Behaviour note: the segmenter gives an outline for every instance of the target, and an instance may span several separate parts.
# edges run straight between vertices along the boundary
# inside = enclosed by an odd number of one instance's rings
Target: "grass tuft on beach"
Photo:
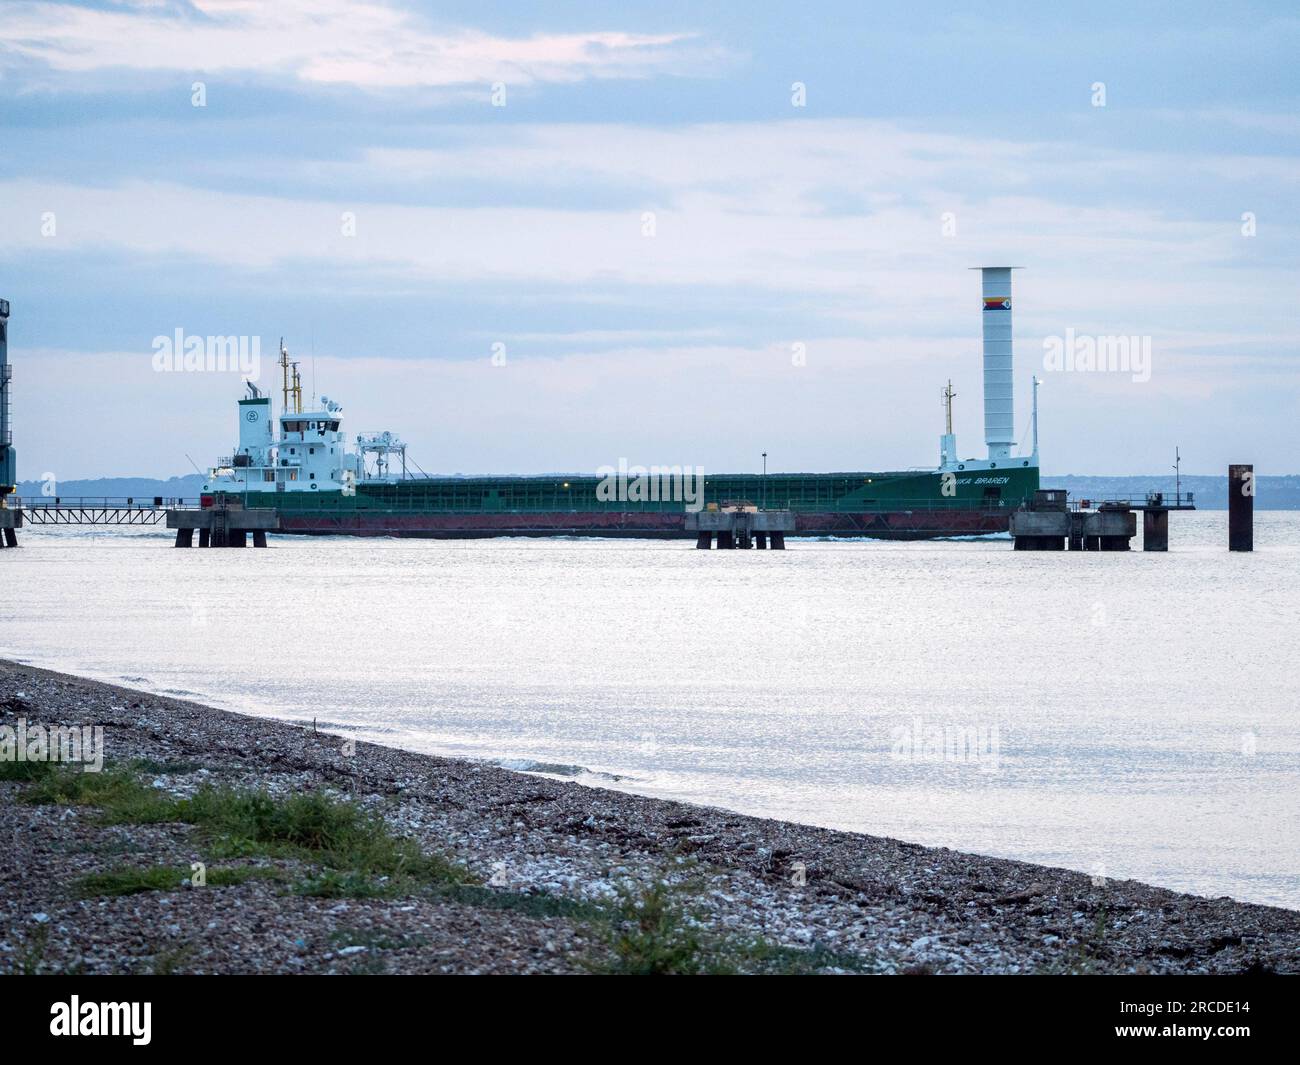
[[[53,772],[53,764],[47,761],[21,761],[9,759],[0,760],[0,782],[14,782],[25,783],[41,779]]]
[[[405,893],[424,885],[472,883],[473,878],[464,866],[442,855],[426,853],[413,840],[395,835],[382,820],[353,803],[314,791],[282,798],[260,791],[205,787],[191,798],[178,801],[176,820],[196,825],[210,840],[216,852],[225,856],[254,855],[299,859],[325,868],[304,880],[294,888],[298,893],[328,897],[382,897]]]
[[[137,763],[109,767],[97,773],[42,763],[0,763],[9,766],[44,766],[6,777],[26,784],[20,800],[29,804],[90,806],[98,809],[102,825],[183,823],[197,827],[211,857],[218,859],[265,857],[299,861],[312,868],[292,889],[298,894],[328,897],[395,897],[433,886],[471,886],[476,880],[463,865],[443,855],[424,852],[414,840],[394,834],[383,820],[354,803],[320,792],[276,796],[264,790],[205,785],[189,798],[177,798],[147,783]],[[188,874],[162,866],[144,870],[119,869],[87,879],[80,888],[93,894],[121,894],[174,887]],[[212,872],[226,877],[235,871],[218,869]]]
[[[134,867],[123,866],[79,878],[72,886],[73,894],[81,898],[126,895],[149,891],[169,891],[190,887],[193,873],[188,867],[160,866]],[[222,887],[238,885],[255,878],[275,879],[283,875],[278,869],[246,866],[208,868],[205,873],[207,887]]]
[[[811,974],[828,970],[863,971],[868,967],[865,958],[819,946],[796,948],[779,945],[758,937],[739,937],[711,932],[706,922],[695,914],[692,903],[694,891],[688,883],[671,884],[661,880],[634,889],[625,888],[607,914],[601,939],[604,950],[589,965],[594,972],[611,975],[692,975],[757,974],[788,975]]]
[[[714,968],[680,894],[663,882],[655,882],[636,891],[624,889],[612,913],[609,928],[603,940],[610,953],[608,960],[595,965],[596,970],[607,974],[630,975],[691,975],[709,971]]]
[[[138,772],[132,766],[109,766],[100,772],[87,772],[72,766],[51,767],[33,779],[32,784],[21,796],[21,801],[37,805],[93,806],[99,808],[105,824],[146,824],[163,823],[173,819],[174,800],[143,782]]]

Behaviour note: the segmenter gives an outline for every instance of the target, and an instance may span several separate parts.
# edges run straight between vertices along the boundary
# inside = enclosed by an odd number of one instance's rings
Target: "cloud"
[[[1029,283],[1048,286],[1052,306],[1082,329],[1081,314],[1150,318],[1162,308],[1200,314],[1217,305],[1275,314],[1280,269],[1270,273],[1265,262],[1223,277],[1211,273],[1295,232],[1286,221],[1270,222],[1269,237],[1243,241],[1237,216],[1191,219],[1167,201],[1107,203],[1073,197],[1081,161],[1053,144],[927,134],[876,120],[812,120],[651,128],[622,124],[516,127],[484,133],[441,132],[451,144],[435,149],[370,148],[357,161],[301,164],[328,175],[309,199],[140,179],[99,187],[17,180],[0,184],[0,205],[10,254],[108,248],[145,256],[179,255],[254,271],[282,270],[277,285],[312,275],[308,264],[327,264],[384,285],[458,282],[569,285],[580,300],[582,285],[734,287],[736,291],[806,294],[831,303],[844,297],[893,319],[929,315],[934,303],[964,292],[965,267],[998,258],[1045,270]],[[1088,158],[1087,172],[1142,171],[1148,186],[1184,181],[1189,171],[1211,172],[1221,160],[1114,151]],[[453,174],[470,181],[505,175],[501,206],[444,206],[438,202],[437,175]],[[655,184],[642,203],[586,210],[583,192],[641,174]],[[561,192],[551,207],[514,205],[508,188],[548,181]],[[427,188],[426,202],[385,201],[396,185]],[[42,213],[57,215],[58,238],[40,235]],[[343,212],[355,214],[356,236],[342,235]],[[319,194],[321,186],[359,193],[334,199]],[[955,216],[956,237],[942,235],[943,215]],[[859,206],[848,212],[825,207],[851,199]],[[1267,189],[1267,168],[1256,173],[1257,193]]]
[[[776,211],[763,204],[745,209],[729,196],[685,192],[672,207],[654,212],[654,234],[646,235],[643,211],[512,208],[467,208],[295,200],[187,187],[160,181],[127,183],[109,188],[15,181],[0,184],[8,252],[120,249],[139,255],[176,255],[258,271],[295,270],[310,262],[368,272],[385,283],[484,282],[652,285],[733,285],[751,289],[828,294],[851,291],[884,297],[895,310],[927,301],[934,274],[955,255],[967,256],[961,267],[1009,255],[1026,265],[1052,260],[1065,245],[1074,259],[1112,260],[1107,281],[1143,279],[1145,259],[1187,266],[1218,261],[1229,254],[1236,231],[1233,226],[1166,220],[1150,212],[1063,207],[1039,196],[999,197],[982,204],[967,203],[959,195],[884,206],[869,215],[855,218]],[[940,206],[952,208],[971,235],[962,242],[945,241],[940,232]],[[1142,300],[1160,280],[1147,278],[1141,287],[1108,297],[1111,305]],[[48,211],[58,220],[55,238],[41,236],[40,219]],[[355,214],[356,236],[343,235],[343,212]],[[290,271],[278,283],[293,284]]]
[[[59,72],[80,73],[118,69],[287,76],[318,85],[349,85],[364,88],[430,88],[499,82],[516,85],[572,82],[590,78],[637,78],[666,73],[704,72],[724,54],[687,33],[640,34],[607,30],[540,34],[513,39],[469,29],[434,29],[394,5],[365,0],[276,0],[272,4],[241,0],[192,0],[181,7],[144,2],[106,10],[55,3],[8,3],[0,23],[0,55],[42,63]]]
[[[1153,120],[1161,122],[1191,122],[1214,126],[1228,126],[1243,129],[1263,132],[1281,137],[1300,137],[1300,116],[1290,113],[1282,113],[1225,108],[1206,108],[1194,110],[1152,109],[1150,116]]]
[[[1176,440],[1218,461],[1218,441],[1261,454],[1291,431],[1296,387],[1286,373],[1299,344],[1293,307],[1297,122],[1277,93],[1241,79],[1243,61],[1272,81],[1296,27],[1270,23],[1154,43],[1124,19],[1087,38],[1144,59],[1112,84],[1111,108],[1084,112],[1091,52],[1061,59],[1030,20],[989,31],[917,14],[861,36],[840,19],[756,49],[741,70],[731,46],[767,42],[782,16],[685,15],[663,32],[637,32],[616,7],[600,22],[535,14],[520,32],[468,16],[458,24],[396,0],[99,0],[84,4],[7,2],[0,24],[0,71],[18,130],[0,172],[0,258],[20,319],[25,452],[86,472],[130,471],[164,439],[206,458],[229,449],[229,382],[150,375],[147,338],[159,332],[285,333],[307,351],[321,341],[321,386],[349,401],[352,427],[407,431],[437,470],[583,469],[623,454],[687,461],[655,449],[680,443],[712,468],[753,465],[756,424],[785,434],[762,442],[791,465],[815,468],[931,462],[940,382],[957,382],[964,447],[978,450],[979,315],[974,264],[1005,260],[1029,267],[1016,281],[1020,400],[1046,334],[1152,335],[1157,373],[1148,385],[1076,375],[1050,379],[1043,424],[1054,457],[1080,468],[1132,467]],[[490,112],[487,87],[724,73],[708,92],[671,82],[549,94],[529,111]],[[187,90],[193,77],[225,85],[220,107],[190,108]],[[109,424],[125,393],[167,419]],[[477,100],[457,121],[429,124],[425,103]],[[1207,90],[1185,58],[1205,52],[1226,75]],[[790,78],[808,77],[814,104],[800,114],[787,106]],[[132,355],[34,358],[35,346],[69,353],[141,348]],[[1251,406],[1249,425],[1230,426],[1223,390]],[[497,373],[485,360],[494,341],[509,345],[509,367]],[[809,372],[790,375],[790,345],[808,344]],[[69,437],[66,408],[98,421]],[[355,214],[356,236],[343,234],[343,213]],[[1256,237],[1242,232],[1246,212],[1259,221]]]

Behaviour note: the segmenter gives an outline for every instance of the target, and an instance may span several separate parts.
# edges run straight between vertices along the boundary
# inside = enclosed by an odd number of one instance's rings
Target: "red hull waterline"
[[[447,539],[513,536],[551,537],[576,536],[673,539],[695,537],[695,533],[686,530],[684,513],[628,512],[429,513],[419,514],[353,512],[333,514],[281,514],[280,532],[297,534],[406,537]],[[798,512],[796,537],[836,536],[907,540],[1007,533],[1009,525],[1009,509],[1000,507],[983,509],[848,513],[844,512]]]

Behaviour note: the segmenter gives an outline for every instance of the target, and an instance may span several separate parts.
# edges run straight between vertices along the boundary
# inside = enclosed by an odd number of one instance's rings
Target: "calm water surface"
[[[161,531],[23,530],[21,550],[1,552],[0,655],[261,715],[310,721],[388,744],[563,773],[587,783],[1166,885],[1178,889],[1300,908],[1300,513],[1259,513],[1253,556],[1226,552],[1226,513],[1172,514],[1169,554],[1013,554],[1009,540],[901,544],[795,541],[783,552],[696,552],[690,541],[436,541],[273,538],[269,551],[175,551]]]

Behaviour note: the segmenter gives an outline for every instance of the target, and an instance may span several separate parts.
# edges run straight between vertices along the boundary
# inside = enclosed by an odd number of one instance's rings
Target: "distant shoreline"
[[[334,880],[325,894],[302,894],[293,885],[311,872],[284,855],[225,857],[191,824],[162,822],[105,824],[93,803],[30,803],[38,784],[4,778],[0,795],[16,844],[4,860],[2,971],[17,971],[18,958],[42,971],[175,972],[349,972],[581,972],[610,963],[607,929],[616,888],[678,892],[713,950],[743,971],[889,972],[1267,972],[1300,968],[1300,912],[1178,893],[1130,881],[1095,881],[1086,874],[742,815],[362,743],[347,755],[344,737],[0,660],[0,724],[101,725],[110,768],[148,800],[180,801],[208,782],[263,791],[274,801],[316,792],[338,793],[466,873],[466,883],[414,885],[395,894],[386,877],[366,887]],[[202,861],[231,881],[225,886],[183,887],[166,879]],[[94,895],[160,870],[161,882],[120,895]]]

